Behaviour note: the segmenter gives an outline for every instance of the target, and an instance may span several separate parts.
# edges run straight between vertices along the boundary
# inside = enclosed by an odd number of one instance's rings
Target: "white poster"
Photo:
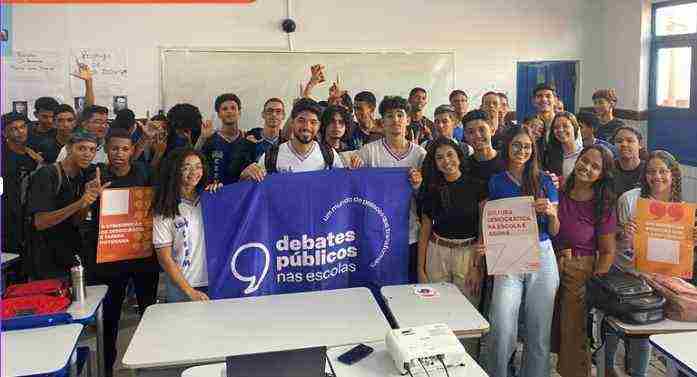
[[[489,201],[485,205],[482,218],[483,236],[486,247],[486,259],[487,267],[489,275],[528,273],[539,270],[540,260],[539,237],[536,214],[533,206],[534,198],[529,196],[500,199]]]
[[[92,72],[96,104],[110,108],[110,117],[113,117],[114,107],[114,103],[119,103],[118,99],[128,95],[127,91],[128,85],[128,70],[127,53],[125,49],[85,48],[75,48],[71,50],[69,62],[70,66],[70,72],[74,73],[79,71],[79,65],[83,64],[88,66]],[[71,92],[74,97],[84,96],[85,91],[84,82],[78,78],[72,77],[70,81]]]
[[[33,119],[34,101],[38,98],[44,96],[54,97],[59,102],[65,102],[68,74],[65,54],[58,50],[15,50],[7,59],[5,63],[6,80],[7,100],[5,109],[13,109],[12,105],[26,102],[26,112]]]

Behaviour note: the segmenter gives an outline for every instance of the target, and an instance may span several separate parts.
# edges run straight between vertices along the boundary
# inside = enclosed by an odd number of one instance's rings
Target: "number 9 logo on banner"
[[[250,294],[258,290],[268,271],[270,263],[270,253],[266,246],[259,242],[255,243],[250,243],[240,246],[233,255],[230,263],[231,271],[234,277],[243,282],[249,282],[248,287],[244,289],[244,294]],[[237,258],[241,253],[248,249],[255,249],[260,251],[264,256],[264,266],[259,277],[255,275],[245,276],[239,273],[236,268],[236,264]]]

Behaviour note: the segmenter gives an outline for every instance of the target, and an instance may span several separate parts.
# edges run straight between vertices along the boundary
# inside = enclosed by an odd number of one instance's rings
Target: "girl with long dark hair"
[[[581,151],[582,147],[576,140],[580,137],[580,128],[576,117],[570,112],[563,111],[556,114],[551,124],[551,134],[545,157],[545,168],[563,179],[569,176]]]
[[[418,279],[419,283],[442,282],[450,282],[456,285],[474,307],[478,307],[480,299],[481,271],[473,263],[478,255],[473,245],[477,243],[480,218],[480,203],[486,196],[486,183],[472,177],[465,172],[466,158],[462,148],[451,138],[441,137],[431,142],[422,167],[422,176],[429,177],[422,204],[421,226],[418,244]],[[477,339],[466,344],[468,351],[476,358]]]
[[[159,262],[165,272],[165,280],[168,302],[208,300],[206,293],[208,282],[206,263],[205,241],[201,209],[200,196],[208,179],[208,166],[202,153],[192,148],[180,148],[172,151],[161,167],[159,182],[155,189],[152,208],[154,217],[153,224],[153,242]]]
[[[507,377],[510,358],[516,346],[519,311],[522,304],[524,308],[521,314],[526,331],[524,335],[524,355],[521,370],[521,377],[543,377],[550,376],[550,344],[551,326],[555,295],[559,284],[557,264],[550,237],[556,235],[559,229],[556,205],[558,201],[557,191],[550,177],[539,169],[537,158],[537,149],[533,138],[525,128],[517,126],[509,129],[505,135],[502,154],[506,164],[506,171],[491,177],[488,190],[490,200],[521,196],[532,196],[535,200],[534,205],[538,221],[540,253],[540,267],[536,272],[495,276],[490,315],[491,330],[488,336],[487,368],[490,375],[496,377]]]
[[[616,197],[613,191],[614,184],[612,175],[614,164],[612,153],[604,146],[596,144],[587,147],[581,152],[572,172],[566,181],[560,195],[558,215],[560,223],[559,232],[555,238],[555,247],[558,251],[560,276],[560,287],[557,295],[560,327],[558,336],[560,343],[557,369],[563,377],[589,377],[591,372],[591,356],[586,339],[586,322],[585,289],[586,281],[594,275],[606,274],[614,261],[615,247],[616,213],[615,209]]]

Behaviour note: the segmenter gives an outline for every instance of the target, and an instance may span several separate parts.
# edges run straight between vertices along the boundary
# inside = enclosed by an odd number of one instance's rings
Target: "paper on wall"
[[[34,101],[40,97],[47,96],[53,97],[59,102],[64,103],[68,77],[65,53],[59,50],[15,50],[5,61],[4,68],[7,76],[5,79],[7,91],[5,109],[12,109],[12,102],[27,102],[27,114],[33,117],[34,107]]]
[[[121,48],[117,49],[95,48],[76,48],[71,49],[69,62],[70,72],[74,73],[79,71],[78,64],[86,64],[92,70],[96,104],[108,107],[110,110],[110,117],[113,117],[114,107],[113,108],[114,97],[128,95],[128,62],[126,49]],[[85,91],[84,84],[79,78],[70,78],[71,93],[75,97],[83,96]]]

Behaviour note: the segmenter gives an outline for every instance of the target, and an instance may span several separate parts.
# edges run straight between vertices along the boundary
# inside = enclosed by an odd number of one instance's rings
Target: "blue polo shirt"
[[[457,124],[453,131],[453,135],[454,139],[458,140],[459,142],[463,142],[464,140],[464,128],[461,124]]]
[[[492,176],[489,181],[489,200],[493,200],[520,196],[524,196],[521,192],[521,186],[510,177],[508,173],[504,172]],[[541,185],[546,197],[553,203],[559,203],[558,192],[551,179],[547,174],[541,172]],[[539,238],[540,242],[550,239],[548,232],[548,221],[547,216],[542,216],[538,214],[537,219],[539,234]]]

